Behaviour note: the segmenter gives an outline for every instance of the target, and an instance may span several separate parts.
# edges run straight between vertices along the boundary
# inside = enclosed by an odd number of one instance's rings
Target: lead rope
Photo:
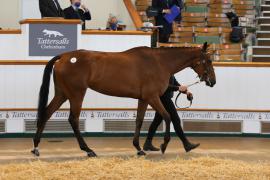
[[[186,107],[183,107],[183,109],[187,109],[191,107],[193,102],[193,97],[188,97],[189,102],[190,100],[190,105]],[[175,104],[177,108],[180,108],[177,103],[178,99],[182,93],[181,94],[180,90],[175,100]],[[200,83],[202,81],[198,80],[197,82],[187,85],[187,87],[191,87],[195,85]]]

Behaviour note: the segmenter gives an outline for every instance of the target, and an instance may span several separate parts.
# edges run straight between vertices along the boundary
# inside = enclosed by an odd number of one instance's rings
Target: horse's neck
[[[193,61],[197,59],[198,54],[197,49],[187,49],[173,48],[171,49],[167,48],[169,49],[164,49],[159,52],[159,59],[162,66],[166,68],[170,74],[174,74],[188,67],[191,67]]]

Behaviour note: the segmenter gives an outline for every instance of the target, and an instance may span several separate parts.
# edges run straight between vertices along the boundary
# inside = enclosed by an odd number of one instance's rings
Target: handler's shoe
[[[184,148],[186,152],[188,152],[200,146],[200,143],[194,144],[190,143],[186,143],[188,144],[184,145]]]
[[[147,140],[146,140],[144,145],[143,148],[144,151],[160,151],[160,149],[153,146],[151,141]]]

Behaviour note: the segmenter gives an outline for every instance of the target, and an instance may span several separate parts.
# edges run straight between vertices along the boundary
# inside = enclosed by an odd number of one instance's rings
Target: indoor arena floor
[[[177,157],[181,157],[187,159],[195,157],[211,157],[245,161],[250,162],[270,162],[270,139],[266,138],[247,138],[225,137],[190,137],[191,142],[201,143],[201,146],[197,149],[189,153],[185,153],[182,147],[182,145],[176,137],[173,137],[168,147],[165,155],[163,155],[159,152],[147,152],[146,158],[151,160],[170,159],[174,159]],[[62,161],[83,159],[87,158],[85,153],[80,150],[75,138],[50,138],[48,139],[44,138],[40,145],[40,151],[41,155],[39,159],[43,161]],[[121,138],[111,137],[113,138],[103,137],[97,138],[89,137],[85,139],[90,148],[91,148],[101,157],[135,157],[136,152],[132,144],[132,137]],[[36,159],[30,152],[32,146],[32,141],[30,138],[26,139],[22,139],[0,139],[0,164],[7,164],[16,162],[28,162]],[[162,138],[159,137],[154,140],[154,144],[157,146],[162,143]],[[141,138],[141,145],[144,141],[144,138]]]

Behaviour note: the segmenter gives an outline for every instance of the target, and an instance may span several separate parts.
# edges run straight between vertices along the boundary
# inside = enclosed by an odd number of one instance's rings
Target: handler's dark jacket
[[[82,28],[84,31],[85,29],[85,21],[87,20],[91,20],[91,15],[89,11],[87,12],[86,12],[81,9],[76,10],[72,7],[74,6],[71,6],[69,7],[65,9],[64,8],[64,13],[65,19],[81,19],[82,23],[83,21]]]
[[[174,94],[174,91],[178,91],[179,89],[180,84],[178,82],[174,76],[171,76],[169,82],[169,86],[165,92],[163,96],[170,96],[168,97],[172,98]]]
[[[152,0],[152,7],[159,10],[159,14],[156,18],[155,16],[156,25],[158,26],[162,25],[164,27],[160,29],[161,33],[166,34],[172,34],[173,32],[172,24],[168,23],[164,17],[165,14],[161,12],[165,9],[170,9],[175,5],[181,8],[182,8],[182,0]],[[179,16],[176,20],[180,18],[182,16]]]

